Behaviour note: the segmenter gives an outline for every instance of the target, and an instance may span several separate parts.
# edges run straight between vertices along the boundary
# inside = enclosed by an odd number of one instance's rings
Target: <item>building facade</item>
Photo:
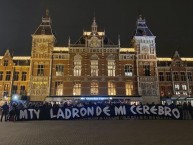
[[[186,99],[192,96],[193,82],[192,76],[193,68],[193,58],[181,58],[176,51],[173,58],[157,58],[155,37],[146,24],[146,22],[140,15],[137,20],[135,33],[132,40],[132,47],[128,48],[122,48],[120,45],[120,41],[119,37],[116,45],[105,35],[105,31],[98,31],[98,28],[95,17],[93,20],[90,31],[84,31],[82,35],[78,41],[74,43],[71,42],[70,37],[66,47],[56,47],[56,39],[53,33],[52,28],[51,20],[48,9],[45,15],[42,19],[42,22],[32,36],[32,41],[31,56],[12,56],[8,49],[3,56],[0,56],[0,89],[1,99],[4,100],[12,98],[14,94],[19,94],[22,96],[29,96],[31,101],[44,101],[47,97],[52,98],[56,97],[61,98],[78,98],[97,97],[122,98],[127,97],[133,102],[138,102],[149,103],[153,102],[158,103],[165,98],[173,98],[177,100],[180,98]]]

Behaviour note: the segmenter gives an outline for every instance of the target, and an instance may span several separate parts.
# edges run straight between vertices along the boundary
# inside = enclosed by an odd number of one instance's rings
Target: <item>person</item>
[[[6,122],[7,120],[7,116],[9,111],[9,107],[6,101],[5,104],[1,107],[2,111],[1,120],[2,123],[3,117],[3,115]]]
[[[10,109],[9,116],[9,121],[16,121],[17,119],[17,103],[15,102],[14,101],[11,105],[12,109]]]
[[[189,103],[188,101],[188,110],[191,117],[192,120],[193,118],[193,108],[190,101]]]

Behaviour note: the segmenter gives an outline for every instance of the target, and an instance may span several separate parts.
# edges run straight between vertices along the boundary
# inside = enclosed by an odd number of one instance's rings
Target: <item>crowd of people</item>
[[[96,105],[100,106],[101,105],[110,106],[130,105],[129,102],[112,102],[108,101],[92,102],[85,102],[74,101],[70,101],[66,102],[62,102],[58,103],[54,102],[55,103],[45,102],[23,102],[25,103],[19,102],[15,102],[7,103],[6,101],[4,105],[0,107],[1,113],[1,122],[3,121],[3,117],[5,121],[14,121],[18,120],[18,118],[19,110],[27,108],[36,109],[44,109],[44,110],[48,109],[48,110],[52,108],[56,110],[61,107],[69,108],[76,107],[87,107]],[[119,120],[126,119],[173,119],[166,116],[146,115],[128,115],[122,116],[124,115],[118,115],[120,116],[102,117],[97,117],[81,118],[84,119],[121,119]],[[179,104],[177,105],[173,104],[173,103],[169,105],[166,103],[165,102],[164,106],[176,107],[180,110],[182,114],[182,118],[180,119],[186,120],[193,119],[193,107],[190,102],[184,102],[183,104]],[[150,106],[161,105],[163,104],[157,104],[151,103],[153,104],[144,104]],[[132,104],[135,105],[144,105],[141,103],[139,104]]]

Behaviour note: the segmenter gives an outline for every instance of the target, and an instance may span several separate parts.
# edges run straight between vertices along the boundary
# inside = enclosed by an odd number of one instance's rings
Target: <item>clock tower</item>
[[[144,104],[145,103],[150,103],[154,102],[155,103],[159,103],[159,88],[158,75],[157,66],[156,47],[155,40],[156,36],[154,36],[146,24],[145,18],[144,20],[141,15],[140,15],[137,21],[135,34],[133,38],[134,40],[134,46],[136,54],[136,60],[137,74],[138,90],[138,94],[142,96]]]
[[[51,19],[49,15],[49,10],[46,10],[46,13],[44,17],[42,17],[42,21],[38,28],[37,29],[33,35],[32,33],[32,44],[31,57],[31,61],[30,88],[30,94],[31,98],[29,98],[33,101],[34,100],[44,101],[45,97],[50,95],[50,83],[51,81],[52,53],[55,42],[55,37],[52,30],[51,23]]]

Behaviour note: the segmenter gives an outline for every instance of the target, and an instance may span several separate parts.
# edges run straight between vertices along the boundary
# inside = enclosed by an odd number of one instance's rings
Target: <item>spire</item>
[[[46,16],[48,19],[49,15],[49,9],[46,9]]]
[[[136,24],[136,28],[137,26],[135,36],[154,36],[146,24],[145,18],[143,18],[141,14],[140,14],[138,18]]]
[[[94,15],[92,26],[91,24],[92,32],[94,34],[98,33],[97,32],[97,26],[95,17]]]
[[[118,35],[118,45],[120,49],[120,35]]]
[[[173,57],[176,58],[180,58],[180,56],[177,50],[176,50]]]
[[[70,35],[68,41],[68,46],[70,47],[71,42]]]
[[[7,49],[4,55],[5,56],[10,56],[10,52],[9,49]]]
[[[35,32],[34,35],[53,35],[51,24],[51,20],[50,16],[49,11],[50,10],[46,9],[45,14],[42,18],[42,21],[40,25]]]
[[[51,19],[49,13],[49,9],[46,9],[45,15],[46,16],[42,17],[42,23],[46,23],[51,24]]]

